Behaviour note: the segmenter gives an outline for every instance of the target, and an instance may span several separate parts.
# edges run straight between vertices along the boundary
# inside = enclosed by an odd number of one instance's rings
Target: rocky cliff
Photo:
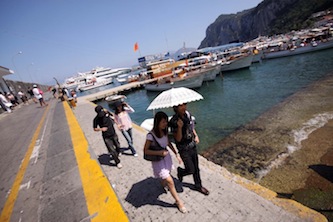
[[[311,26],[314,22],[309,18],[313,13],[333,7],[333,0],[309,0],[305,1],[301,0],[263,0],[257,7],[234,14],[221,15],[206,29],[206,37],[200,44],[199,48],[222,45],[227,43],[240,41],[243,42],[251,40],[261,35],[269,35],[285,33],[294,29],[295,30]]]

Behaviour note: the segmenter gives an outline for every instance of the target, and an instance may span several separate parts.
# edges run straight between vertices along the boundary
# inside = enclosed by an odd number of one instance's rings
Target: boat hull
[[[103,86],[113,83],[113,79],[107,78],[109,79],[106,79],[100,82],[97,82],[93,84],[81,86],[77,89],[80,91],[85,91],[97,88]]]
[[[148,91],[154,91],[158,92],[166,90],[177,87],[181,87],[194,88],[198,88],[202,86],[204,75],[197,75],[189,78],[186,78],[172,82],[168,83],[158,84],[147,84],[145,85],[145,89]]]
[[[204,78],[203,81],[214,81],[216,77],[220,72],[220,70],[221,66],[219,65],[217,65],[213,67],[204,74]]]
[[[230,71],[241,69],[248,68],[251,66],[253,59],[253,55],[248,55],[248,56],[240,58],[234,61],[232,61],[228,64],[221,64],[221,69],[219,70],[223,72]]]
[[[326,49],[333,48],[333,40],[326,42],[322,42],[317,45],[318,46],[313,46],[310,44],[306,46],[302,47],[299,47],[293,50],[286,50],[269,52],[265,52],[263,55],[263,59],[271,59],[285,57],[290,56],[307,53],[317,51]]]
[[[256,54],[254,54],[253,58],[252,63],[257,63],[262,61],[263,55],[263,51],[261,50]]]

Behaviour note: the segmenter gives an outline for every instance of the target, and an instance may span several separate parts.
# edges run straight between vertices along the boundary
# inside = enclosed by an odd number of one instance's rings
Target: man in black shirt
[[[175,115],[171,118],[170,123],[171,130],[173,134],[177,148],[186,168],[184,169],[178,166],[177,171],[178,180],[182,182],[184,176],[193,174],[194,181],[196,190],[206,195],[210,194],[208,190],[202,186],[201,182],[199,164],[198,155],[196,146],[199,142],[199,138],[194,128],[194,121],[191,115],[186,109],[186,104],[181,104],[174,107]]]
[[[95,107],[95,110],[97,114],[93,121],[93,125],[94,131],[102,131],[102,136],[106,146],[109,152],[112,156],[115,161],[118,168],[122,168],[122,166],[118,157],[120,150],[120,146],[117,135],[114,128],[114,123],[111,117],[112,115],[111,113],[102,107],[102,106],[99,105]],[[115,147],[116,149],[113,148]]]
[[[31,87],[28,87],[27,93],[31,96],[29,97],[35,102],[33,103],[37,103],[37,99],[36,99],[32,90]]]

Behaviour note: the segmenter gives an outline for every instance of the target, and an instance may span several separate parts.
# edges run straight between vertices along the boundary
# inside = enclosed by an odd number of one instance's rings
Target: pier
[[[115,87],[109,89],[84,96],[80,97],[80,100],[84,100],[95,101],[103,99],[107,97],[108,96],[115,95],[120,93],[129,91],[134,90],[138,88],[142,88],[144,85],[155,81],[159,79],[160,78],[153,78],[155,79],[150,79],[142,81],[133,82]]]

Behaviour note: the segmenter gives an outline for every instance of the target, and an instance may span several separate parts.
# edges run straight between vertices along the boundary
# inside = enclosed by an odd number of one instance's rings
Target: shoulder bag
[[[148,133],[152,135],[154,142],[153,144],[153,141],[150,145],[149,150],[157,151],[164,150],[166,149],[160,145],[157,141],[153,133]],[[163,159],[164,158],[163,156],[155,155],[150,155],[144,154],[144,159],[148,161],[159,161]]]

